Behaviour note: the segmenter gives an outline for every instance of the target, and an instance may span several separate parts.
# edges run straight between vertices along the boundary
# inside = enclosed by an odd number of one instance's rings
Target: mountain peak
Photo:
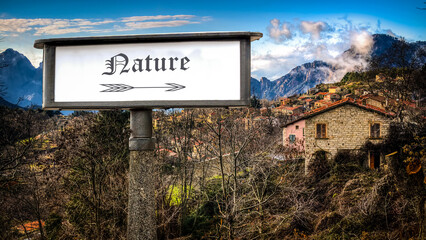
[[[391,36],[387,34],[373,34],[372,37],[373,35],[373,40],[376,41],[384,41],[382,40],[389,41],[395,41],[400,40],[397,37]]]
[[[19,56],[20,57],[25,57],[24,55],[15,50],[11,48],[9,48],[7,49],[1,53],[0,52],[0,56],[7,58]]]
[[[0,63],[4,65],[5,67],[0,68],[0,81],[6,86],[6,93],[3,99],[11,103],[20,102],[21,106],[33,105],[34,104],[40,105],[42,97],[42,68],[35,68],[28,59],[24,55],[13,49],[10,48],[0,53]],[[22,98],[22,102],[18,100]]]
[[[27,57],[19,52],[11,48],[8,48],[0,54],[0,61],[8,65],[14,65],[19,64],[28,65],[28,68],[30,68],[31,63]]]
[[[271,81],[265,77],[261,77],[260,80],[260,82],[269,81]]]

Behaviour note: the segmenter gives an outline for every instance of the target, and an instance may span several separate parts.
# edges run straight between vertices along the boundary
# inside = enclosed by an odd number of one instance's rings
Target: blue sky
[[[424,1],[370,1],[363,0],[355,1],[267,1],[201,1],[171,1],[167,0],[161,1],[83,1],[79,0],[69,1],[39,1],[16,0],[12,1],[2,1],[0,9],[0,35],[3,39],[0,43],[0,51],[9,48],[17,50],[27,56],[35,66],[42,60],[42,51],[33,48],[34,39],[85,36],[116,35],[185,32],[224,31],[254,31],[261,32],[265,35],[261,40],[252,43],[252,75],[258,78],[264,76],[274,79],[285,74],[295,66],[314,60],[337,61],[339,54],[354,44],[361,51],[368,51],[372,33],[386,33],[412,41],[426,40],[426,11],[417,8],[426,8]]]

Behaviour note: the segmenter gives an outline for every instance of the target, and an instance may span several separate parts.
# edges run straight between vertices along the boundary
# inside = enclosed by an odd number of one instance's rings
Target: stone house
[[[381,109],[370,105],[364,105],[349,98],[347,98],[326,106],[316,109],[305,114],[300,118],[284,125],[283,134],[283,138],[290,138],[290,135],[300,136],[300,132],[296,133],[296,126],[299,126],[297,130],[302,131],[303,137],[303,145],[305,161],[305,171],[312,159],[315,152],[319,150],[323,150],[327,153],[327,157],[331,159],[335,157],[338,151],[358,151],[368,141],[374,143],[378,143],[382,141],[388,133],[389,125],[394,115]],[[367,152],[368,159],[365,159],[365,164],[371,168],[379,168],[381,159],[383,159],[383,154],[375,152]],[[284,145],[288,145],[289,139],[284,139]]]
[[[382,96],[375,95],[371,94],[366,94],[368,95],[361,96],[360,99],[361,100],[363,104],[368,104],[382,109],[386,109],[386,106],[387,108],[389,104],[388,99]]]

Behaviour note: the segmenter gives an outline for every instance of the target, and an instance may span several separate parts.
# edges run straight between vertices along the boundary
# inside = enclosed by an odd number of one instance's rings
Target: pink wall
[[[296,139],[295,141],[297,144],[298,145],[304,149],[304,136],[305,120],[302,120],[298,121],[289,125],[283,129],[283,145],[285,146],[289,145],[290,146],[292,144],[289,144],[289,137],[291,134],[295,135]]]

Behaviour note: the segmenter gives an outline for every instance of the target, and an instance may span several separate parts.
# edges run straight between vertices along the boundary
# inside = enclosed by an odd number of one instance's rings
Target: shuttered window
[[[325,138],[327,137],[326,132],[326,124],[320,123],[322,124],[316,124],[316,138]]]
[[[297,137],[293,134],[290,134],[289,137],[289,143],[291,143],[291,144],[295,142],[296,138]]]
[[[380,135],[380,124],[378,123],[374,123],[370,125],[370,137],[373,138],[378,138],[382,137]]]

